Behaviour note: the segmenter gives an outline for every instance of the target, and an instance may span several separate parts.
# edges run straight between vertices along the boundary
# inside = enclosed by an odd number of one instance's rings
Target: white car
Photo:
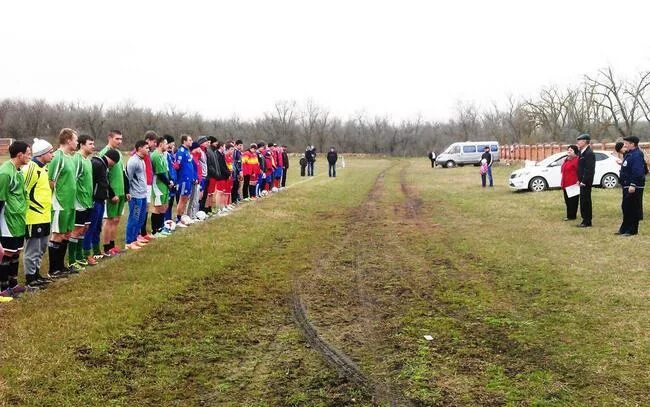
[[[532,163],[511,173],[509,180],[509,185],[512,190],[529,190],[535,192],[540,192],[550,188],[559,188],[561,183],[561,165],[565,161],[567,152],[561,152],[552,155],[541,161]],[[617,157],[606,151],[594,151],[596,163],[593,185],[605,188],[615,188],[619,183],[620,165],[617,161]]]

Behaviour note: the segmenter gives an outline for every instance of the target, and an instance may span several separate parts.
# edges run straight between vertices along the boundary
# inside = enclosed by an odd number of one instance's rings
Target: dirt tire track
[[[291,305],[292,311],[296,324],[312,347],[318,351],[329,364],[348,380],[357,384],[372,394],[374,402],[381,405],[402,406],[413,406],[411,402],[402,396],[401,392],[397,391],[387,384],[374,381],[364,374],[354,361],[343,352],[324,339],[310,320],[300,294],[301,290],[296,275],[292,279]],[[387,170],[383,170],[378,176],[366,200],[357,210],[358,214],[367,214],[369,209],[373,207],[383,191],[383,180]],[[345,236],[345,241],[350,241],[353,237],[351,233]],[[362,302],[370,302],[367,298],[362,298]],[[364,297],[362,288],[360,286],[360,295]]]

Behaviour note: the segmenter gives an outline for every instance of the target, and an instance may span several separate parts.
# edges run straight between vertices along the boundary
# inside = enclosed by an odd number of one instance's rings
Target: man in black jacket
[[[329,166],[328,173],[330,178],[331,177],[336,177],[336,164],[338,157],[337,153],[334,147],[330,147],[330,151],[327,154],[327,159]]]
[[[590,146],[590,134],[583,134],[577,137],[577,145],[580,150],[580,154],[578,164],[578,179],[580,187],[580,209],[582,220],[578,227],[592,227],[592,211],[591,192],[595,170],[595,156]]]
[[[314,165],[316,158],[315,148],[312,146],[308,146],[306,150],[305,151],[305,156],[307,163],[307,176],[313,176],[314,174]]]
[[[106,201],[111,199],[116,195],[109,184],[108,175],[108,170],[116,164],[120,159],[120,155],[118,151],[114,149],[108,149],[103,157],[96,156],[91,158],[93,186],[93,207],[90,214],[90,225],[86,231],[84,237],[84,254],[95,261],[103,257],[100,246],[100,240],[102,224]],[[92,256],[89,252],[92,247]]]
[[[216,185],[216,181],[220,170],[217,157],[218,141],[213,135],[208,137],[210,144],[205,150],[206,155],[207,171],[206,189],[204,193],[206,196],[206,213],[209,214],[217,210],[215,201]],[[213,210],[213,204],[215,207]]]
[[[281,183],[281,187],[284,188],[286,184],[287,170],[288,172],[289,166],[289,158],[287,152],[287,146],[283,144],[282,149],[283,169],[283,173]]]

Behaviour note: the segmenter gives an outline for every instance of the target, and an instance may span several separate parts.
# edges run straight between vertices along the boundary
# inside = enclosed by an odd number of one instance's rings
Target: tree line
[[[182,111],[171,106],[161,110],[154,110],[127,102],[114,106],[73,102],[49,103],[43,100],[4,99],[0,101],[0,137],[30,140],[35,137],[45,138],[53,142],[62,127],[72,127],[95,138],[101,146],[109,129],[119,129],[124,133],[126,145],[131,145],[148,130],[154,130],[161,134],[213,135],[220,139],[241,139],[247,142],[265,141],[286,144],[291,151],[304,151],[306,146],[313,145],[321,152],[332,146],[343,152],[411,156],[422,155],[431,150],[439,151],[452,142],[470,140],[497,140],[503,144],[528,144],[544,142],[568,142],[574,140],[576,135],[587,131],[596,140],[612,140],[632,133],[646,140],[650,134],[650,71],[641,73],[632,79],[620,78],[610,66],[584,78],[578,85],[561,88],[554,86],[543,88],[534,98],[509,97],[505,104],[480,107],[470,102],[458,102],[454,116],[446,122],[427,120],[420,115],[410,120],[395,122],[388,116],[369,116],[362,112],[343,118],[334,116],[328,109],[314,102],[278,101],[270,111],[253,120],[243,120],[236,116],[225,119],[208,119],[197,113]]]

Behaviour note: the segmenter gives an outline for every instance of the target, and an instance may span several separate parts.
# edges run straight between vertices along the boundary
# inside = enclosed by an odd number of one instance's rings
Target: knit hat
[[[43,139],[34,138],[34,142],[32,146],[32,156],[37,157],[38,157],[52,151],[53,149],[52,145],[50,143]]]
[[[119,162],[120,158],[120,154],[117,150],[113,149],[108,149],[106,153],[105,154],[106,157],[110,159],[114,162],[116,163]]]
[[[190,151],[200,147],[199,143],[195,141],[194,141],[191,146]]]

